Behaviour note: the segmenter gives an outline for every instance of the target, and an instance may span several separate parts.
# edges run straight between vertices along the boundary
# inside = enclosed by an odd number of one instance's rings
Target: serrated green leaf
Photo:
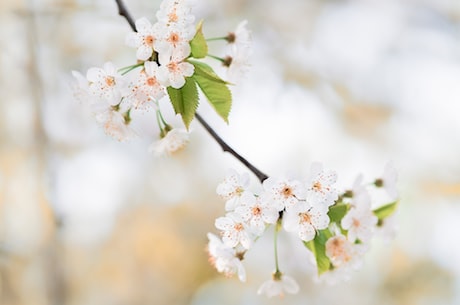
[[[188,62],[194,65],[194,74],[200,76],[204,77],[212,81],[213,81],[224,84],[229,84],[229,83],[220,78],[214,71],[210,66],[205,63],[198,61],[192,60],[188,60]]]
[[[195,58],[203,58],[207,56],[208,52],[208,46],[205,38],[202,31],[203,20],[202,20],[198,23],[196,33],[194,37],[190,42],[191,50],[191,56]]]
[[[340,223],[342,219],[346,214],[348,210],[348,205],[342,203],[330,207],[328,212],[328,216],[329,216],[331,222],[335,222],[340,224]]]
[[[379,221],[380,221],[390,216],[395,212],[397,207],[398,201],[394,201],[394,202],[389,203],[378,208],[374,210],[373,211],[373,212],[377,217]]]
[[[172,87],[168,87],[167,91],[176,114],[181,114],[182,119],[187,129],[188,129],[191,122],[195,116],[195,113],[199,103],[198,98],[198,93],[195,80],[191,77],[184,78],[186,81],[183,87],[179,89],[176,89]]]
[[[304,245],[314,254],[317,265],[318,271],[318,276],[325,272],[331,269],[332,266],[330,261],[326,254],[325,245],[327,241],[332,235],[328,229],[323,230],[319,230],[316,235],[314,239],[308,242],[304,242]]]
[[[232,103],[232,97],[231,92],[225,84],[218,82],[212,80],[206,77],[194,73],[193,77],[200,88],[210,103],[218,114],[228,123],[228,117],[231,109]]]

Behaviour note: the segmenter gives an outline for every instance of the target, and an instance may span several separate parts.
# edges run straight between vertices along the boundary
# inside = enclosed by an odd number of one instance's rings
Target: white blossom
[[[249,47],[231,48],[229,53],[224,59],[224,64],[227,68],[227,80],[233,83],[238,83],[244,76],[248,71],[250,67],[250,58],[252,53],[252,49],[248,46]]]
[[[259,288],[257,292],[259,295],[264,293],[267,297],[271,297],[278,296],[283,297],[286,293],[295,294],[299,292],[299,287],[296,281],[292,277],[282,274],[278,276],[276,272],[271,279],[264,282]]]
[[[94,67],[90,68],[87,72],[86,77],[89,83],[88,88],[89,92],[98,99],[107,101],[110,105],[116,105],[120,103],[122,97],[127,95],[128,91],[129,92],[126,80],[118,73],[116,67],[110,62],[105,63],[103,68]]]
[[[191,9],[186,4],[186,0],[165,0],[160,4],[160,8],[156,15],[159,22],[168,25],[174,24],[189,25],[194,24],[195,18],[191,13]]]
[[[135,79],[130,86],[131,92],[129,99],[133,103],[134,108],[145,109],[151,107],[156,108],[156,102],[167,94],[165,92],[165,87],[161,85],[157,78],[157,74],[159,68],[156,62],[146,61],[144,64],[144,69],[140,71]]]
[[[105,110],[97,113],[95,117],[97,122],[102,125],[106,133],[119,141],[122,141],[130,139],[136,136],[136,134],[133,129],[129,126],[129,122],[121,112],[116,109],[116,107],[108,106]]]
[[[317,230],[321,230],[327,228],[329,224],[330,220],[327,214],[328,210],[327,206],[316,204],[318,205],[311,205],[305,204],[305,205],[294,208],[287,210],[283,217],[283,227],[287,232],[291,232],[295,233],[304,241],[309,241],[314,239]]]
[[[183,61],[183,58],[179,58],[172,56],[168,58],[160,59],[160,63],[161,65],[159,69],[158,78],[161,84],[166,87],[170,86],[176,89],[183,87],[185,83],[185,77],[190,77],[194,72],[194,67],[192,64]]]
[[[245,269],[241,261],[242,255],[235,250],[234,248],[226,246],[217,236],[209,232],[207,235],[209,241],[207,249],[209,256],[209,260],[213,266],[217,269],[218,272],[223,273],[227,276],[231,276],[237,273],[240,281],[245,282],[246,280],[246,274]]]
[[[245,20],[240,22],[235,30],[236,31],[230,32],[227,36],[227,40],[231,47],[237,49],[246,49],[251,47],[252,41],[251,33],[247,28],[247,24],[248,22],[249,21]]]
[[[239,198],[246,192],[249,185],[249,173],[238,174],[235,170],[230,169],[232,170],[228,170],[227,174],[223,181],[217,186],[216,191],[219,196],[226,200],[226,204],[225,207],[227,211],[233,211],[239,203]]]
[[[275,224],[279,216],[279,211],[269,203],[261,201],[260,198],[256,197],[252,194],[246,193],[240,197],[240,205],[235,209],[235,213],[239,215],[249,226],[251,231],[255,233],[256,235],[260,235],[264,232],[266,224]]]
[[[361,262],[362,254],[366,251],[367,247],[361,244],[353,244],[343,235],[339,234],[328,239],[325,245],[326,250],[326,254],[335,268],[341,268],[346,267],[357,268],[361,266]]]
[[[346,214],[341,221],[342,228],[348,231],[347,236],[350,242],[354,242],[358,240],[365,243],[369,241],[372,237],[378,220],[377,218],[370,209],[371,208],[361,207],[359,208],[353,207]]]
[[[234,214],[227,214],[227,216],[217,218],[215,221],[215,225],[217,229],[221,230],[222,238],[224,244],[229,247],[235,247],[240,244],[243,248],[248,249],[252,246],[252,234],[248,230],[247,225],[238,215]]]
[[[391,198],[392,199],[397,199],[399,195],[398,194],[397,188],[396,184],[398,175],[397,171],[392,162],[388,162],[384,167],[384,171],[381,178],[376,180],[376,185],[378,186],[382,186]]]
[[[71,88],[73,92],[74,96],[76,100],[82,103],[91,104],[94,102],[95,96],[90,93],[89,84],[89,82],[86,77],[81,74],[80,72],[76,71],[72,71],[72,75],[73,75],[76,81],[71,84]]]
[[[154,153],[159,156],[164,155],[168,155],[176,152],[184,148],[188,144],[189,140],[189,133],[185,129],[179,128],[174,128],[166,133],[166,135],[161,139],[151,144],[149,148],[149,151]]]
[[[158,39],[155,44],[154,48],[158,53],[160,62],[166,62],[168,58],[173,57],[182,60],[189,56],[191,52],[190,42],[193,38],[196,31],[193,25],[188,26],[178,25],[173,25],[171,26],[158,26]]]
[[[352,200],[351,204],[353,207],[360,208],[370,208],[371,206],[371,198],[366,186],[363,183],[363,175],[361,174],[359,175],[358,175],[353,184],[351,193],[352,195]]]
[[[279,211],[283,210],[284,208],[288,209],[292,208],[298,204],[300,200],[304,199],[305,191],[302,185],[299,181],[295,180],[291,180],[283,178],[270,177],[263,181],[263,187],[265,192],[261,195],[263,201],[268,201]]]
[[[338,197],[338,191],[333,187],[337,179],[337,175],[335,171],[324,171],[321,163],[314,162],[311,166],[310,176],[307,185],[307,201],[313,204],[322,204],[326,206],[332,205]]]
[[[147,18],[143,17],[135,21],[136,31],[138,32],[132,32],[127,35],[126,40],[126,44],[129,46],[137,49],[136,54],[137,59],[145,61],[151,57],[153,53],[153,49],[157,39],[157,32],[154,26],[150,22]]]
[[[376,234],[381,238],[382,238],[385,243],[388,243],[394,239],[398,230],[399,230],[398,223],[396,219],[397,217],[397,213],[393,213],[393,214],[383,219],[376,228]]]

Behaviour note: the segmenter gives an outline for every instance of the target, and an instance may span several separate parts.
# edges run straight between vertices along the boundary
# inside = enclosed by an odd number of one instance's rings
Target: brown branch
[[[247,160],[238,153],[222,139],[208,123],[204,120],[202,116],[197,113],[195,115],[196,118],[211,136],[219,145],[224,152],[228,152],[232,155],[243,164],[262,182],[268,178],[268,176],[262,172]],[[118,7],[118,12],[120,16],[124,17],[129,24],[132,30],[136,32],[135,23],[132,17],[126,8],[122,0],[115,0]]]
[[[133,31],[136,31],[135,23],[132,17],[126,8],[123,1],[121,0],[115,0],[116,3],[118,8],[118,12],[120,16],[124,17],[130,26]]]
[[[262,172],[243,157],[238,153],[223,140],[209,125],[197,112],[195,115],[196,119],[200,122],[207,131],[214,139],[220,146],[224,152],[228,152],[232,155],[242,163],[252,172],[256,175],[258,179],[262,182],[268,178],[268,176]]]

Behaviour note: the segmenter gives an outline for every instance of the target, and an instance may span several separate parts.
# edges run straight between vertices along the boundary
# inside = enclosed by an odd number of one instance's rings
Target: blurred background
[[[233,89],[235,103],[227,126],[204,101],[198,110],[233,147],[268,174],[305,174],[313,160],[338,171],[340,188],[348,188],[360,172],[370,182],[382,173],[384,164],[391,159],[398,169],[401,198],[397,236],[393,242],[375,241],[362,269],[353,274],[352,280],[332,286],[314,281],[315,273],[305,249],[286,234],[280,236],[281,269],[296,278],[302,288],[298,295],[272,299],[255,295],[259,285],[269,278],[274,266],[270,236],[262,238],[246,256],[247,283],[223,277],[207,263],[206,232],[215,232],[214,219],[224,213],[223,202],[214,192],[228,168],[246,171],[232,156],[224,154],[196,121],[192,125],[191,142],[187,148],[170,158],[156,158],[146,150],[157,134],[153,113],[140,114],[136,119],[141,138],[123,144],[104,135],[87,109],[73,98],[71,70],[85,71],[110,60],[119,67],[134,64],[135,52],[123,44],[129,29],[125,20],[118,15],[114,0],[1,0],[0,7],[0,305],[16,305],[257,304],[460,304],[460,29],[460,1],[456,0],[321,0],[190,0],[196,19],[205,19],[204,32],[207,37],[224,36],[245,18],[253,34],[254,46],[250,72]],[[160,0],[133,0],[125,2],[135,18],[145,16],[153,22]],[[164,111],[173,124],[181,122],[165,104]],[[218,56],[225,45],[213,41],[211,49]]]

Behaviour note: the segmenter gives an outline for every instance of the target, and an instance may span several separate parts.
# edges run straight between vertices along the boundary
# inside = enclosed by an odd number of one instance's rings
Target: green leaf
[[[373,211],[373,212],[377,217],[379,221],[381,221],[386,218],[393,214],[396,210],[398,203],[398,201],[394,201],[394,202],[389,203],[378,208],[374,210]]]
[[[213,81],[224,84],[229,84],[229,83],[221,79],[213,70],[210,66],[205,63],[198,61],[192,60],[188,60],[188,62],[194,65],[194,74],[200,76],[201,76]]]
[[[331,222],[335,222],[340,224],[340,222],[342,219],[346,214],[348,210],[349,206],[345,204],[341,203],[341,204],[334,205],[329,208],[328,215],[330,219]]]
[[[176,89],[172,87],[168,87],[167,91],[176,114],[181,114],[184,123],[187,129],[188,129],[191,122],[195,116],[195,113],[198,106],[198,93],[195,80],[191,77],[184,78],[186,81],[183,87],[179,89]]]
[[[195,74],[191,77],[193,77],[200,88],[210,103],[218,114],[228,123],[228,117],[231,109],[232,103],[232,97],[231,92],[225,84],[220,82],[217,82],[207,77]]]
[[[207,56],[208,52],[208,46],[205,38],[202,32],[203,19],[198,23],[196,33],[194,37],[190,42],[191,49],[191,53],[192,57],[197,58],[203,58]]]
[[[329,259],[326,254],[325,244],[328,239],[332,236],[331,232],[327,229],[323,230],[319,230],[316,235],[314,239],[308,242],[304,242],[304,245],[314,254],[317,265],[318,271],[318,276],[325,272],[331,269],[332,267],[331,263]]]

